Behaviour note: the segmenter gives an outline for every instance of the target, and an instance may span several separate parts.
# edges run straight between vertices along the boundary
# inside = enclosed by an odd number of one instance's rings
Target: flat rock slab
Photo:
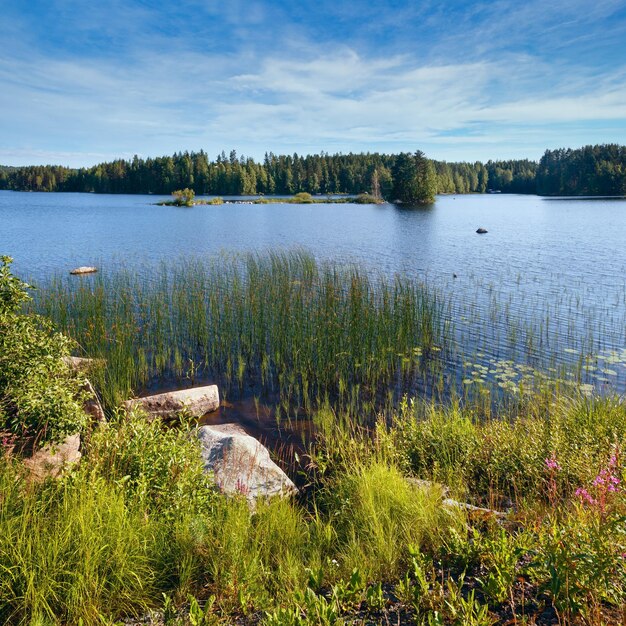
[[[90,266],[81,266],[70,271],[71,276],[72,275],[78,275],[94,273],[98,271],[96,267]]]
[[[502,512],[472,505],[447,498],[442,501],[443,506],[452,509],[466,510],[471,516],[473,514],[479,517],[494,517],[498,519],[502,519],[506,518],[506,514]]]
[[[135,407],[140,407],[152,417],[169,418],[175,418],[183,409],[195,417],[200,417],[219,408],[219,393],[217,385],[209,385],[148,396],[129,400],[124,403],[125,408],[129,410]]]
[[[198,431],[205,471],[212,472],[217,486],[225,493],[233,494],[238,493],[245,495],[249,502],[253,505],[257,498],[275,496],[287,496],[297,493],[297,488],[280,467],[273,462],[267,449],[257,440],[246,433],[242,428],[235,424],[203,426]]]
[[[31,479],[37,481],[41,481],[48,477],[58,477],[66,467],[76,463],[80,460],[81,456],[80,448],[81,442],[80,434],[76,434],[67,437],[61,444],[49,444],[37,450],[28,458],[24,459],[24,466],[28,469]]]

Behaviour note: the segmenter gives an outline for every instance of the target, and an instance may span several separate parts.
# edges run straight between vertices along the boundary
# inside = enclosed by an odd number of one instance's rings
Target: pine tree
[[[416,151],[415,154],[405,153],[398,154],[393,172],[394,190],[394,198],[402,203],[411,204],[430,204],[434,202],[437,189],[437,181],[434,167],[431,161],[420,151]]]

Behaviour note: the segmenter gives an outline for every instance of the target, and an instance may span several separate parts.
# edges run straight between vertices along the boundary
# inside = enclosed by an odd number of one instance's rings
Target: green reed
[[[56,279],[38,292],[35,306],[78,342],[80,354],[106,359],[108,365],[94,376],[107,404],[112,406],[161,377],[190,381],[212,379],[220,384],[224,395],[238,395],[253,386],[255,393],[277,396],[285,412],[311,411],[330,400],[338,409],[353,412],[387,402],[387,389],[407,388],[434,354],[438,356],[448,343],[450,325],[444,322],[444,306],[440,297],[421,282],[406,278],[371,277],[356,267],[317,262],[311,255],[297,251],[284,253],[224,255],[207,260],[187,260],[171,265],[163,264],[152,274],[121,270],[112,274],[103,273],[85,280]]]

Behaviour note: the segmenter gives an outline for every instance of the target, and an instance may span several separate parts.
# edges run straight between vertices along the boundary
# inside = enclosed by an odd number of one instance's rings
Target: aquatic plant
[[[39,291],[36,306],[77,342],[84,354],[108,361],[96,382],[109,407],[160,378],[212,379],[220,383],[225,395],[249,393],[248,388],[275,398],[291,416],[322,406],[329,398],[339,411],[370,413],[388,399],[387,390],[411,389],[429,357],[445,349],[449,327],[443,323],[442,298],[419,281],[403,278],[372,277],[353,266],[318,262],[308,253],[293,251],[216,257],[209,260],[188,260],[172,265],[162,264],[157,272],[149,275],[121,270],[113,274],[101,273],[81,283],[58,279]]]

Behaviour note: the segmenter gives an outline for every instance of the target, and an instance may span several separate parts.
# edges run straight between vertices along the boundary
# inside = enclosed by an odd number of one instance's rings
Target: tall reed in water
[[[108,405],[113,405],[159,377],[218,380],[226,394],[240,393],[253,384],[264,393],[276,395],[286,411],[310,410],[330,400],[341,410],[354,411],[374,408],[389,399],[388,390],[400,387],[419,371],[420,362],[446,345],[449,330],[443,319],[444,306],[438,296],[416,280],[372,278],[355,267],[317,263],[311,255],[297,252],[222,256],[208,260],[187,260],[173,266],[163,264],[157,272],[149,275],[122,270],[111,274],[103,273],[83,281],[59,279],[40,291],[35,305],[76,341],[85,355],[107,359],[107,366],[97,375],[97,383]]]

